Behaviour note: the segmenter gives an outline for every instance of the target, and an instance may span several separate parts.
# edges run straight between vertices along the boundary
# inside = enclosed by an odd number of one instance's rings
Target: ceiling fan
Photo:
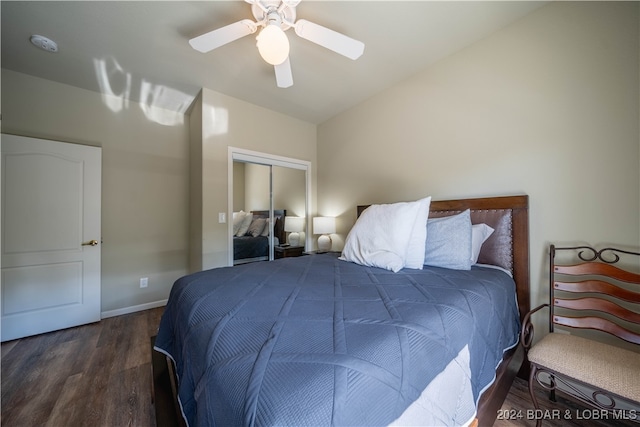
[[[289,56],[289,42],[285,32],[290,28],[294,28],[297,35],[342,55],[354,60],[361,56],[364,50],[364,44],[359,41],[325,27],[303,19],[296,20],[296,7],[302,0],[244,0],[252,6],[252,11],[255,21],[245,19],[201,35],[189,40],[190,45],[196,50],[205,53],[248,35],[256,32],[259,26],[263,27],[256,38],[259,53],[266,62],[274,66],[277,86],[283,88],[293,86],[293,80]]]

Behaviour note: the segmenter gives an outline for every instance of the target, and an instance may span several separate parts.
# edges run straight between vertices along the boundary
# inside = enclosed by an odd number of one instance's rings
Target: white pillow
[[[425,251],[424,264],[427,265],[458,270],[470,270],[472,264],[471,260],[472,252],[471,248],[472,244],[472,226],[470,216],[470,210],[465,210],[464,212],[451,216],[429,219],[426,226],[428,235],[425,246]]]
[[[425,252],[425,243],[428,231],[426,226],[429,212],[431,197],[427,197],[418,201],[419,205],[419,209],[414,222],[413,227],[407,247],[405,263],[404,267],[414,269],[422,269],[424,264]]]
[[[479,224],[474,224],[472,227],[472,235],[471,260],[472,264],[476,264],[478,260],[479,255],[482,245],[491,235],[494,231],[494,229],[486,224],[483,223]]]
[[[269,234],[271,230],[271,225],[272,223],[271,218],[267,218],[266,221],[265,226],[260,236],[269,236]]]
[[[237,212],[233,212],[233,235],[236,235],[239,229],[246,214],[242,209],[241,211]]]
[[[416,218],[424,203],[423,199],[421,201],[369,206],[360,216],[346,238],[345,245],[340,259],[363,265],[382,268],[396,272],[402,269],[405,265],[407,250],[415,224]],[[426,220],[422,227],[426,227]]]
[[[251,213],[246,213],[238,230],[236,234],[235,235],[239,237],[244,236],[247,232],[250,225],[253,219],[253,214]]]

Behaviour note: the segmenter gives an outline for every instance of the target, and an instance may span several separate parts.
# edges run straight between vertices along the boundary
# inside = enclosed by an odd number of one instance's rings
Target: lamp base
[[[298,232],[291,232],[289,235],[289,242],[288,242],[290,246],[299,246],[300,240],[300,236]]]
[[[326,235],[321,235],[318,239],[318,250],[321,252],[326,252],[330,251],[332,246],[332,242],[330,236],[325,234]]]

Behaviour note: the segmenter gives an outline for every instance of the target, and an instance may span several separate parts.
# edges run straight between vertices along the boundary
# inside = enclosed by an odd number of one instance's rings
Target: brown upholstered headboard
[[[470,208],[472,224],[485,223],[496,230],[483,245],[477,262],[500,266],[512,272],[516,285],[521,318],[530,310],[529,273],[529,240],[528,195],[519,196],[510,196],[451,200],[431,201],[429,217],[437,217],[450,216]],[[358,217],[368,205],[358,206],[357,213]]]

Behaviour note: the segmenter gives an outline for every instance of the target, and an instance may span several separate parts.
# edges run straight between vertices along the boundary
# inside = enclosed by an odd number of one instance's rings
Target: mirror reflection
[[[233,261],[234,265],[285,257],[302,255],[305,249],[306,233],[306,174],[305,170],[233,160],[233,248],[234,252]]]

